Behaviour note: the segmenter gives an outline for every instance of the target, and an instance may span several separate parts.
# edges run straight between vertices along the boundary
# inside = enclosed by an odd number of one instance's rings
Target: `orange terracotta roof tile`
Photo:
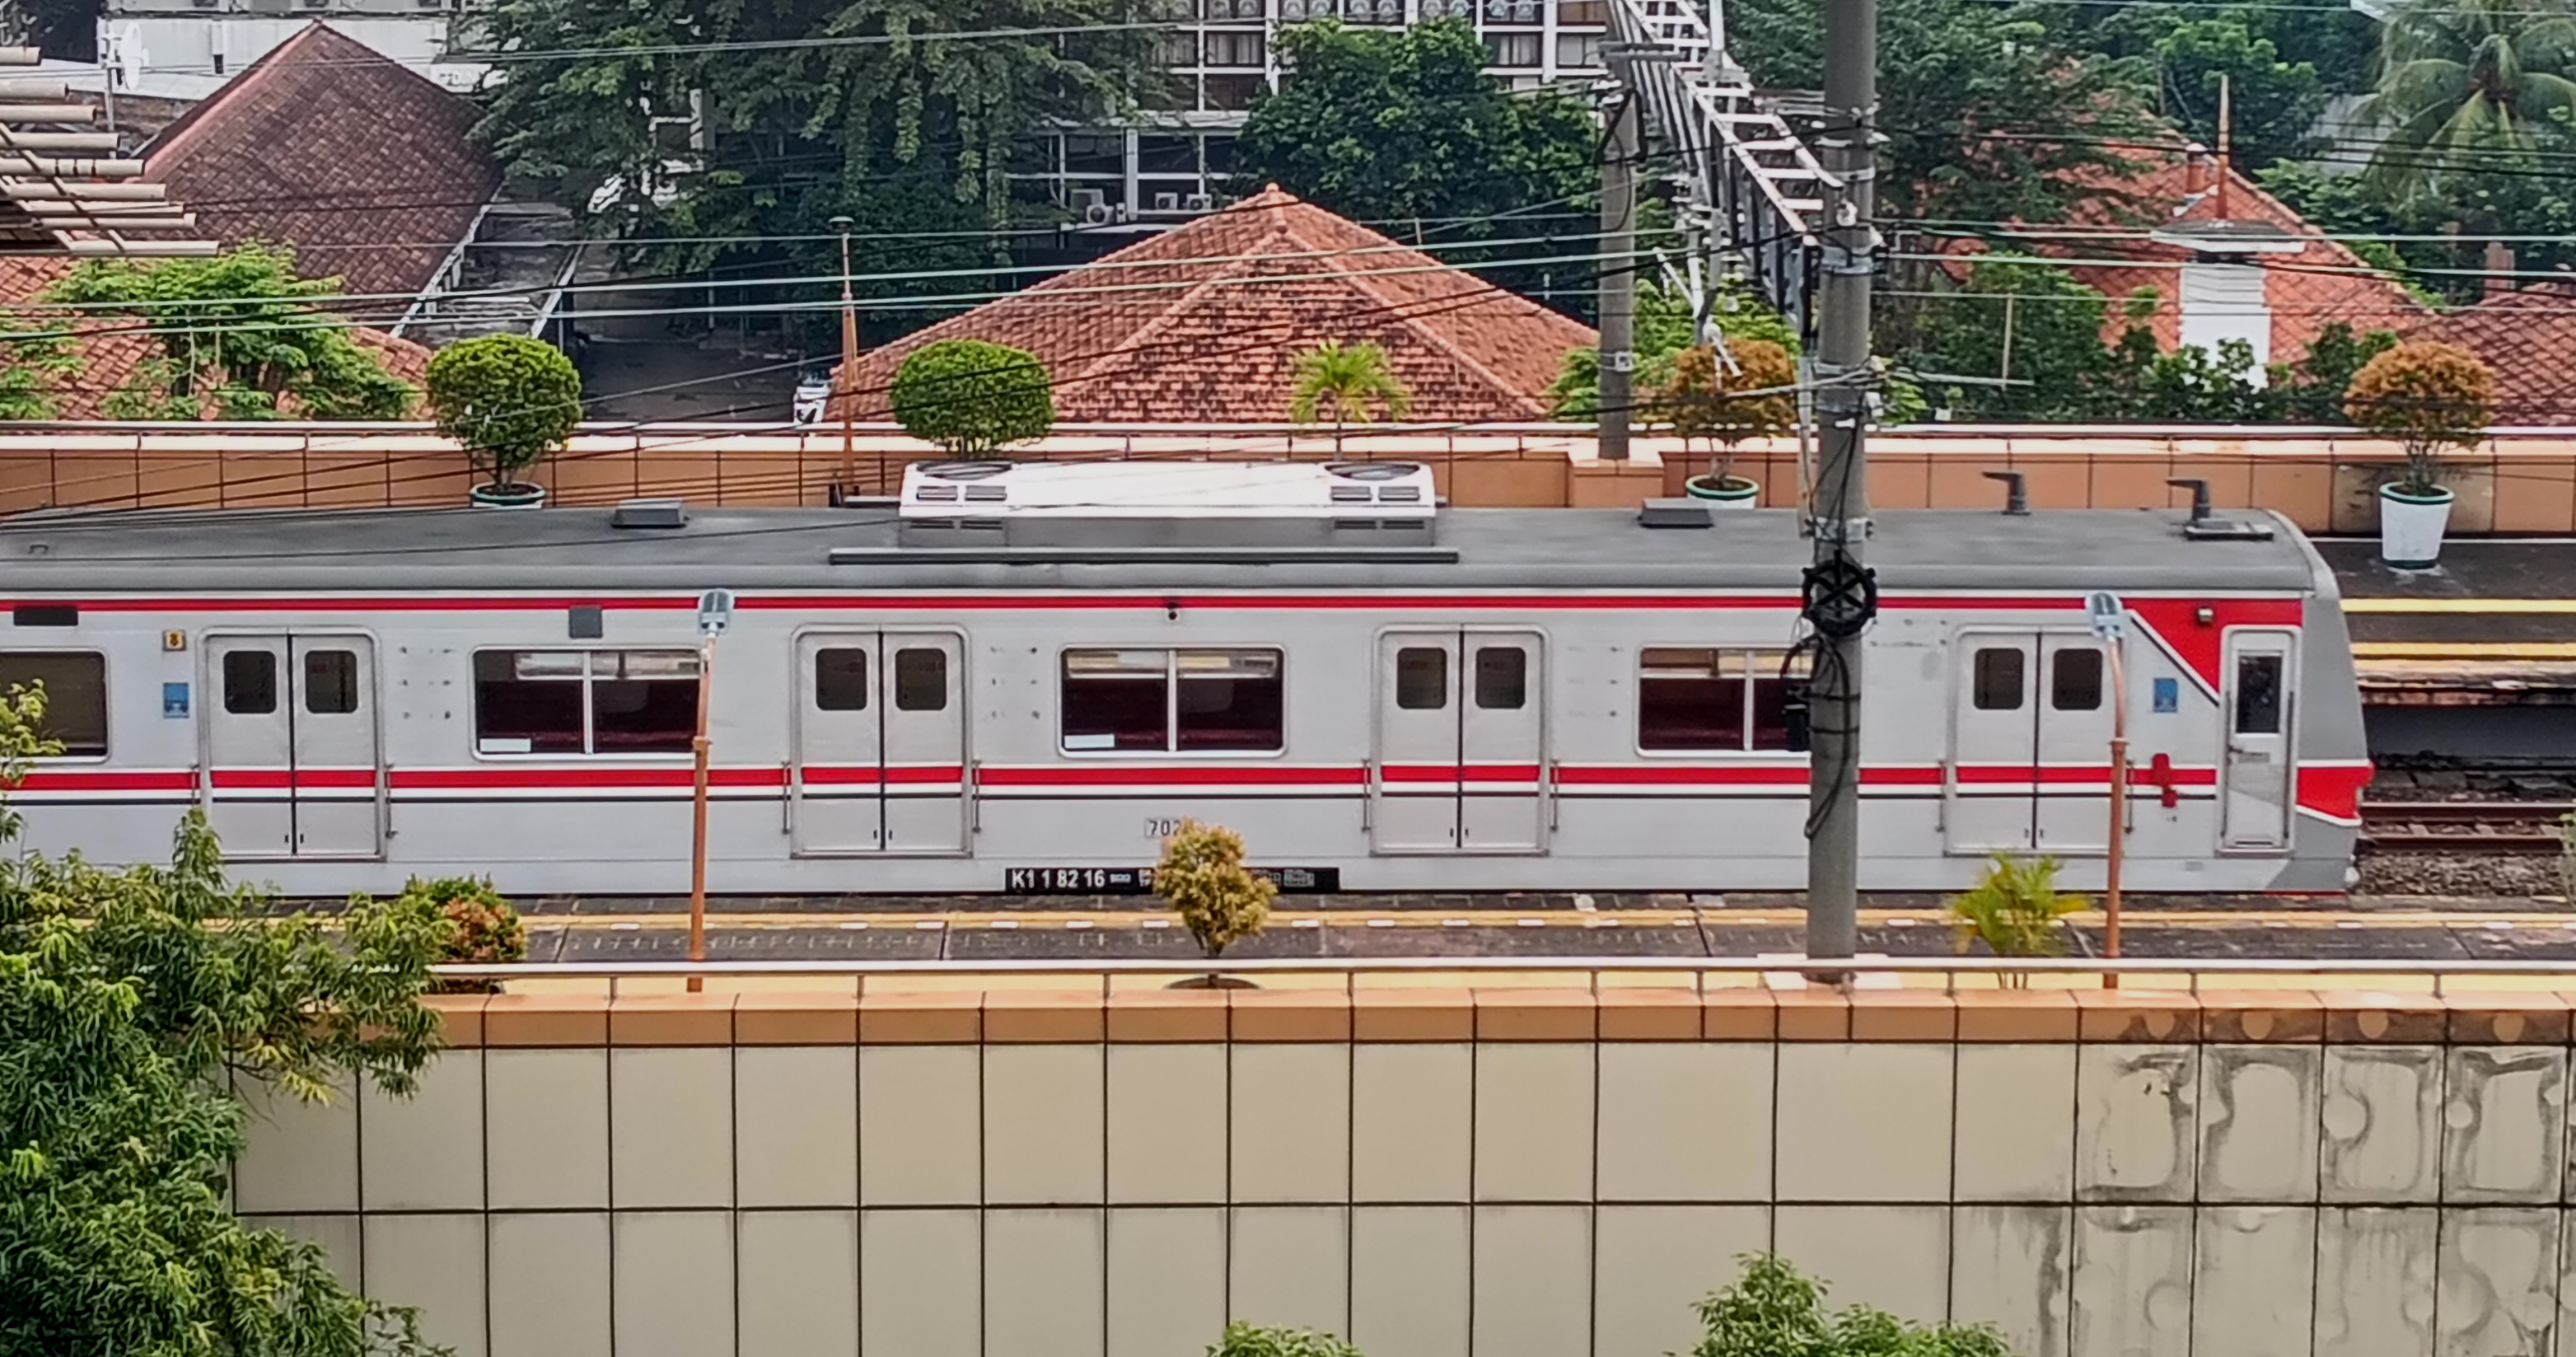
[[[2101,183],[2101,195],[2079,202],[2069,215],[2070,227],[2101,229],[2105,234],[2050,241],[2031,251],[2077,261],[2124,260],[2134,263],[2069,262],[2075,278],[2110,299],[2105,337],[2113,340],[2131,324],[2123,303],[2141,288],[2153,289],[2158,300],[2144,323],[2165,350],[2179,341],[2179,266],[2194,257],[2189,250],[2142,238],[2144,231],[2170,225],[2221,220],[2216,192],[2197,192],[2189,155],[2178,149],[2133,154],[2144,166],[2130,177]],[[2241,175],[2230,173],[2227,194],[2227,220],[2273,226],[2305,240],[2300,252],[2249,256],[2249,262],[2264,270],[2266,300],[2272,315],[2271,362],[2296,362],[2326,325],[2341,321],[2360,334],[2383,329],[2410,336],[2435,314],[2396,281],[2375,271],[2342,243],[2328,239],[2297,213]]]
[[[2444,314],[2418,335],[2462,345],[2483,357],[2496,375],[2499,424],[2576,425],[2576,284],[2544,284],[2530,288],[2490,295],[2476,305]]]
[[[1021,347],[1040,356],[1052,376],[1058,419],[1067,422],[1280,422],[1287,413],[1295,357],[1323,340],[1377,341],[1411,394],[1411,418],[1422,422],[1528,420],[1547,416],[1546,392],[1567,351],[1597,342],[1590,328],[1275,188],[863,355],[852,383],[860,419],[885,418],[892,376],[906,354],[935,339],[974,338]]]

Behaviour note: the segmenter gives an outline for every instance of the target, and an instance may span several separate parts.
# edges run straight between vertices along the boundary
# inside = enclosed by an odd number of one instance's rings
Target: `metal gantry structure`
[[[99,110],[74,98],[61,80],[0,79],[0,253],[141,258],[204,257],[220,252],[217,242],[194,237],[195,217],[167,200],[164,185],[142,182],[143,161],[122,155],[115,132],[84,130],[96,122]],[[34,48],[0,48],[0,67],[37,67],[40,58]]]
[[[1822,252],[1821,227],[1829,178],[1820,161],[1778,113],[1757,107],[1748,77],[1727,55],[1721,5],[1707,0],[1611,0],[1609,11],[1614,41],[1603,48],[1603,63],[1643,111],[1645,154],[1668,166],[1666,177],[1682,190],[1676,221],[1686,244],[1673,268],[1704,324],[1709,320],[1709,302],[1727,267],[1739,267],[1759,295],[1806,335]]]
[[[1801,395],[1810,396],[1819,457],[1803,511],[1814,550],[1801,587],[1810,735],[1806,949],[1812,959],[1850,959],[1857,946],[1862,635],[1877,613],[1877,581],[1863,561],[1868,529],[1864,446],[1874,368],[1870,347],[1871,294],[1879,244],[1875,228],[1876,0],[1826,0],[1825,92],[1817,155],[1776,112],[1757,107],[1749,80],[1728,54],[1721,0],[1610,0],[1614,42],[1602,55],[1630,101],[1641,110],[1645,152],[1671,159],[1682,196],[1678,222],[1687,242],[1678,276],[1705,339],[1719,338],[1713,302],[1726,270],[1740,267],[1759,295],[1788,319],[1806,343]],[[1605,419],[1625,424],[1633,359],[1605,301],[1600,394]],[[1607,142],[1628,153],[1628,138],[1614,135]]]

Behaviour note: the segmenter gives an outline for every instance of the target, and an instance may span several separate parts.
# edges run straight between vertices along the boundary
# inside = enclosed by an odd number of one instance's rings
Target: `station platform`
[[[2316,544],[2339,578],[2373,755],[2555,761],[2576,759],[2576,539],[2471,539],[2446,542],[2439,567],[2425,571],[2396,571],[2380,561],[2375,539],[2321,539]]]

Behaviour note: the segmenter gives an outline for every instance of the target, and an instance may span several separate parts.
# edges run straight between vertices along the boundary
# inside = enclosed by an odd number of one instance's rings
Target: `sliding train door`
[[[787,769],[791,847],[799,856],[833,856],[881,852],[954,853],[966,850],[968,829],[962,639],[952,632],[809,631],[796,639],[793,757]]]

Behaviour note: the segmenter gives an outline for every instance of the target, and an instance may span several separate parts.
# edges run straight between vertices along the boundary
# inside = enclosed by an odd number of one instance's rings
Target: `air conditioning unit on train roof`
[[[906,468],[898,513],[902,545],[932,547],[1090,547],[1427,546],[1434,540],[1437,499],[1430,468],[1418,463],[926,462]]]

